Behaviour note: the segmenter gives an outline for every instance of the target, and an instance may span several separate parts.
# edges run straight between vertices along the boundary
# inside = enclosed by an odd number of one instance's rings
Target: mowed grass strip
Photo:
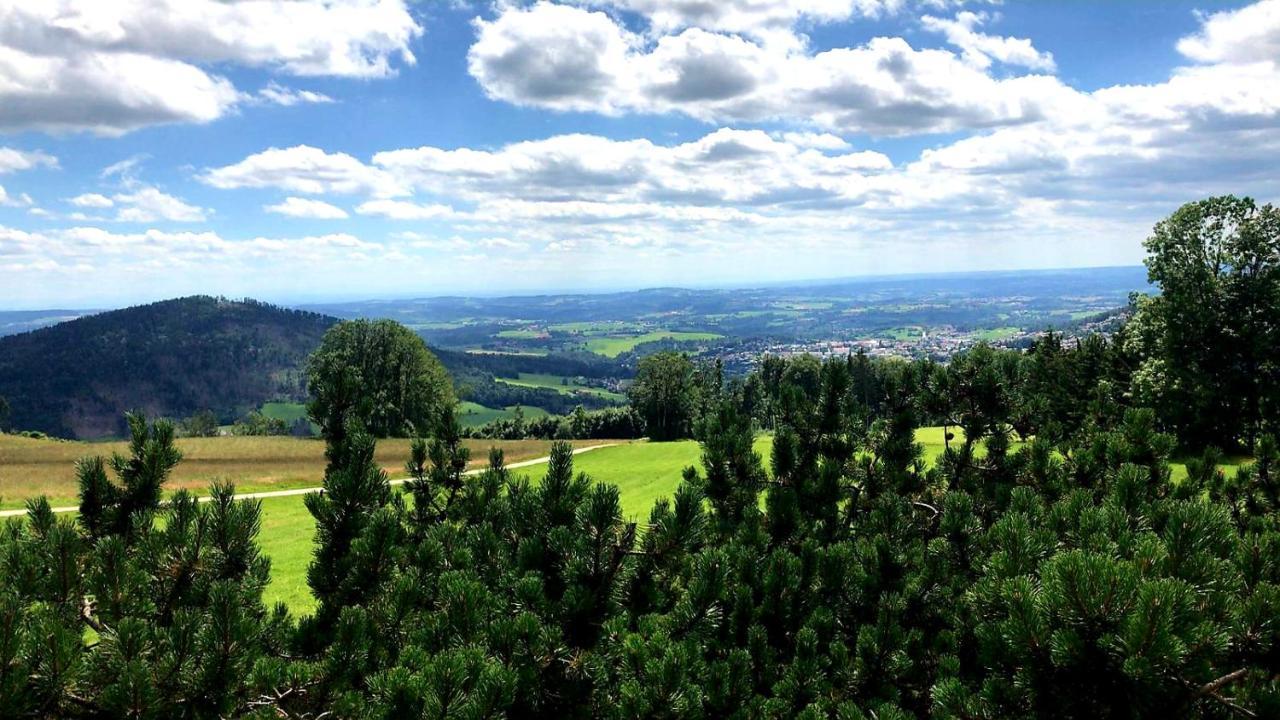
[[[168,491],[185,488],[203,496],[213,481],[232,481],[242,493],[318,486],[322,480],[325,463],[323,442],[317,439],[285,437],[229,437],[177,439],[183,458],[165,486]],[[45,495],[54,506],[76,505],[78,501],[74,462],[81,457],[127,452],[126,442],[84,442],[26,438],[12,435],[0,435],[0,509],[21,508],[27,499]],[[493,446],[502,448],[509,463],[542,457],[549,453],[551,442],[539,440],[502,441],[488,440],[466,440],[465,445],[472,450],[472,467],[479,467],[487,462],[488,449]],[[374,459],[394,477],[402,476],[404,464],[409,457],[410,439],[389,439],[378,442]],[[575,441],[575,446],[597,444],[601,441]]]

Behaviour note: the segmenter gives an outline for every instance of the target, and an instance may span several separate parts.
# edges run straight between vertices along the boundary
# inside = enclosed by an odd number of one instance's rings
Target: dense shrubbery
[[[749,403],[740,389],[730,390],[702,420],[704,468],[687,471],[671,499],[658,502],[643,528],[623,519],[616,489],[574,474],[568,446],[557,445],[545,478],[537,486],[507,473],[497,452],[481,476],[462,475],[468,457],[451,412],[432,441],[414,443],[405,495],[393,491],[372,459],[373,439],[353,421],[329,450],[324,493],[307,497],[319,540],[309,579],[320,605],[316,615],[294,624],[260,605],[266,569],[256,550],[257,506],[228,498],[200,507],[184,496],[159,512],[158,483],[176,460],[169,429],[133,422],[132,455],[111,461],[120,482],[108,482],[102,461],[83,463],[82,519],[55,521],[40,502],[0,539],[0,619],[0,702],[21,714],[190,716],[484,717],[497,715],[560,717],[1228,717],[1236,709],[1266,718],[1280,710],[1280,486],[1275,442],[1263,439],[1256,464],[1226,478],[1208,457],[1174,485],[1167,462],[1174,439],[1158,432],[1152,411],[1105,409],[1057,442],[1041,436],[1012,451],[1007,394],[990,395],[986,370],[955,371],[956,403],[942,411],[967,432],[927,471],[912,432],[931,404],[930,376],[903,362],[878,375],[876,388],[860,386],[853,359],[786,368],[761,389],[778,400],[770,468],[753,453]],[[83,625],[98,628],[97,644],[82,641]]]

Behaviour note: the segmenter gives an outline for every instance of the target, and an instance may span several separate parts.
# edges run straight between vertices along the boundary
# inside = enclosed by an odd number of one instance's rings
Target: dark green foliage
[[[199,296],[172,300],[88,316],[27,333],[0,338],[0,392],[12,405],[11,427],[36,430],[62,437],[94,438],[127,435],[128,429],[122,419],[127,410],[141,407],[158,416],[182,418],[210,408],[219,417],[233,419],[271,399],[301,400],[306,398],[301,366],[334,319],[313,313],[285,309],[253,301]]]
[[[118,481],[114,483],[107,478],[106,465],[101,457],[83,458],[76,464],[80,488],[80,520],[93,540],[115,535],[130,541],[136,533],[150,524],[151,515],[159,508],[162,486],[171,470],[181,459],[182,455],[174,445],[175,430],[171,423],[162,420],[148,426],[144,415],[128,414],[127,419],[130,430],[129,455],[114,454],[109,463]]]
[[[674,352],[661,352],[640,359],[635,379],[628,392],[631,405],[644,420],[648,437],[656,442],[690,437],[700,402],[701,385],[693,363],[685,355]]]
[[[341,322],[326,333],[320,346],[307,362],[307,386],[311,399],[308,405],[308,415],[326,437],[339,438],[346,423],[352,418],[375,437],[407,437],[422,433],[434,427],[444,407],[453,405],[454,397],[451,381],[443,367],[414,333],[398,323],[388,320],[373,321],[356,320]]]
[[[703,473],[689,468],[671,500],[659,500],[642,529],[622,518],[616,490],[574,474],[568,445],[555,445],[545,477],[535,486],[506,472],[498,452],[482,474],[463,475],[466,456],[449,421],[430,442],[415,441],[409,464],[411,505],[374,497],[347,547],[354,594],[328,595],[320,615],[335,618],[328,635],[303,624],[305,657],[291,666],[302,679],[260,687],[284,713],[332,711],[340,716],[731,717],[789,718],[1226,717],[1241,710],[1262,718],[1279,706],[1280,548],[1275,443],[1266,439],[1257,465],[1228,481],[1206,457],[1180,486],[1169,482],[1168,456],[1174,445],[1148,409],[1098,415],[1059,446],[1040,438],[1015,451],[1008,442],[1020,374],[996,353],[980,353],[950,369],[898,363],[875,369],[854,358],[784,367],[769,395],[779,417],[770,474],[753,451],[747,388],[730,388],[702,415]],[[971,433],[928,471],[912,434],[927,405],[936,405]],[[959,400],[932,397],[935,380],[959,388]]]
[[[631,407],[623,407],[589,411],[578,405],[568,417],[546,416],[530,419],[517,423],[512,419],[495,420],[478,427],[467,428],[463,431],[467,437],[493,439],[623,439],[638,438],[644,436],[644,422]]]
[[[216,437],[219,433],[219,423],[216,414],[206,409],[183,420],[178,424],[181,435],[185,437]]]
[[[8,521],[0,530],[0,683],[0,716],[9,717],[216,718],[246,714],[253,704],[249,681],[254,667],[264,655],[279,653],[288,637],[283,607],[270,614],[260,601],[270,570],[255,541],[262,523],[259,503],[234,500],[230,485],[214,485],[211,502],[199,503],[185,491],[176,492],[166,505],[158,505],[158,483],[176,460],[170,445],[171,429],[161,424],[149,427],[138,417],[130,417],[133,455],[111,462],[122,484],[110,484],[101,458],[83,461],[78,468],[85,491],[81,507],[98,507],[77,521],[56,518],[43,498],[29,503],[27,517]]]
[[[1142,402],[1159,410],[1163,421],[1189,445],[1250,449],[1260,434],[1276,431],[1275,420],[1280,409],[1280,254],[1280,210],[1271,205],[1257,206],[1252,199],[1221,196],[1187,204],[1158,224],[1146,242],[1149,278],[1162,292],[1140,303],[1128,340],[1141,362],[1134,387]]]
[[[283,419],[268,417],[256,410],[249,413],[235,423],[232,429],[232,434],[239,436],[280,436],[289,434],[289,427]]]
[[[360,601],[375,589],[361,582],[367,572],[376,568],[360,567],[362,551],[371,549],[361,544],[361,535],[368,528],[385,526],[385,518],[378,513],[392,500],[386,473],[373,461],[375,439],[366,432],[355,418],[348,420],[340,440],[330,442],[326,451],[328,460],[322,492],[305,496],[306,507],[316,520],[316,546],[314,559],[308,570],[308,582],[320,606],[316,617],[323,628],[338,620],[343,607]]]

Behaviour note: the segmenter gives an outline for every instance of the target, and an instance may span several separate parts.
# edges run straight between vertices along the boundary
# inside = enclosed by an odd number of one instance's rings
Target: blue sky
[[[406,3],[400,0],[0,0],[0,307],[104,307],[197,292],[289,300],[728,284],[887,273],[1137,264],[1150,226],[1185,201],[1233,192],[1273,201],[1280,183],[1280,0],[1247,3],[925,0],[589,0]]]

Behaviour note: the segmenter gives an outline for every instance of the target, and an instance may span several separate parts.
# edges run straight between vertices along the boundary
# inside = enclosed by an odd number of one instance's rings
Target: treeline
[[[580,405],[590,410],[613,406],[618,403],[591,393],[566,394],[553,389],[526,387],[497,381],[497,377],[517,378],[520,372],[601,379],[626,376],[627,371],[623,366],[604,358],[588,354],[563,355],[557,354],[543,356],[488,353],[472,353],[435,348],[431,350],[452,376],[459,397],[491,408],[501,408],[515,405],[541,408],[553,415],[567,415]]]
[[[470,352],[431,347],[432,351],[452,374],[462,371],[478,371],[501,377],[516,377],[521,373],[546,374],[563,376],[605,379],[630,376],[627,369],[615,361],[592,353],[557,353],[541,355],[488,352]]]
[[[1130,408],[1155,410],[1159,430],[1172,434],[1182,451],[1199,452],[1209,447],[1236,454],[1252,453],[1262,435],[1280,433],[1280,210],[1231,196],[1188,204],[1159,224],[1147,242],[1149,275],[1161,294],[1134,296],[1128,319],[1108,337],[1094,335],[1066,344],[1060,335],[1048,332],[1024,350],[998,350],[981,344],[943,364],[930,361],[872,360],[861,354],[847,358],[855,391],[862,393],[872,414],[885,386],[907,394],[926,424],[956,427],[975,437],[1005,426],[1023,439],[1038,437],[1057,443],[1092,428],[1113,424]],[[746,410],[764,429],[772,428],[794,394],[812,398],[818,391],[822,364],[815,358],[764,358],[752,374],[728,383],[715,380],[723,373],[711,366],[700,367],[672,352],[643,358],[629,396],[652,438],[695,437],[708,400],[739,384]],[[962,414],[984,424],[974,429],[959,421]]]
[[[645,426],[642,418],[630,407],[613,407],[600,410],[586,411],[580,404],[570,414],[563,416],[548,415],[529,419],[520,414],[515,417],[495,420],[478,427],[463,429],[463,435],[470,438],[516,440],[528,438],[549,440],[558,439],[631,439],[643,437],[645,433]]]

